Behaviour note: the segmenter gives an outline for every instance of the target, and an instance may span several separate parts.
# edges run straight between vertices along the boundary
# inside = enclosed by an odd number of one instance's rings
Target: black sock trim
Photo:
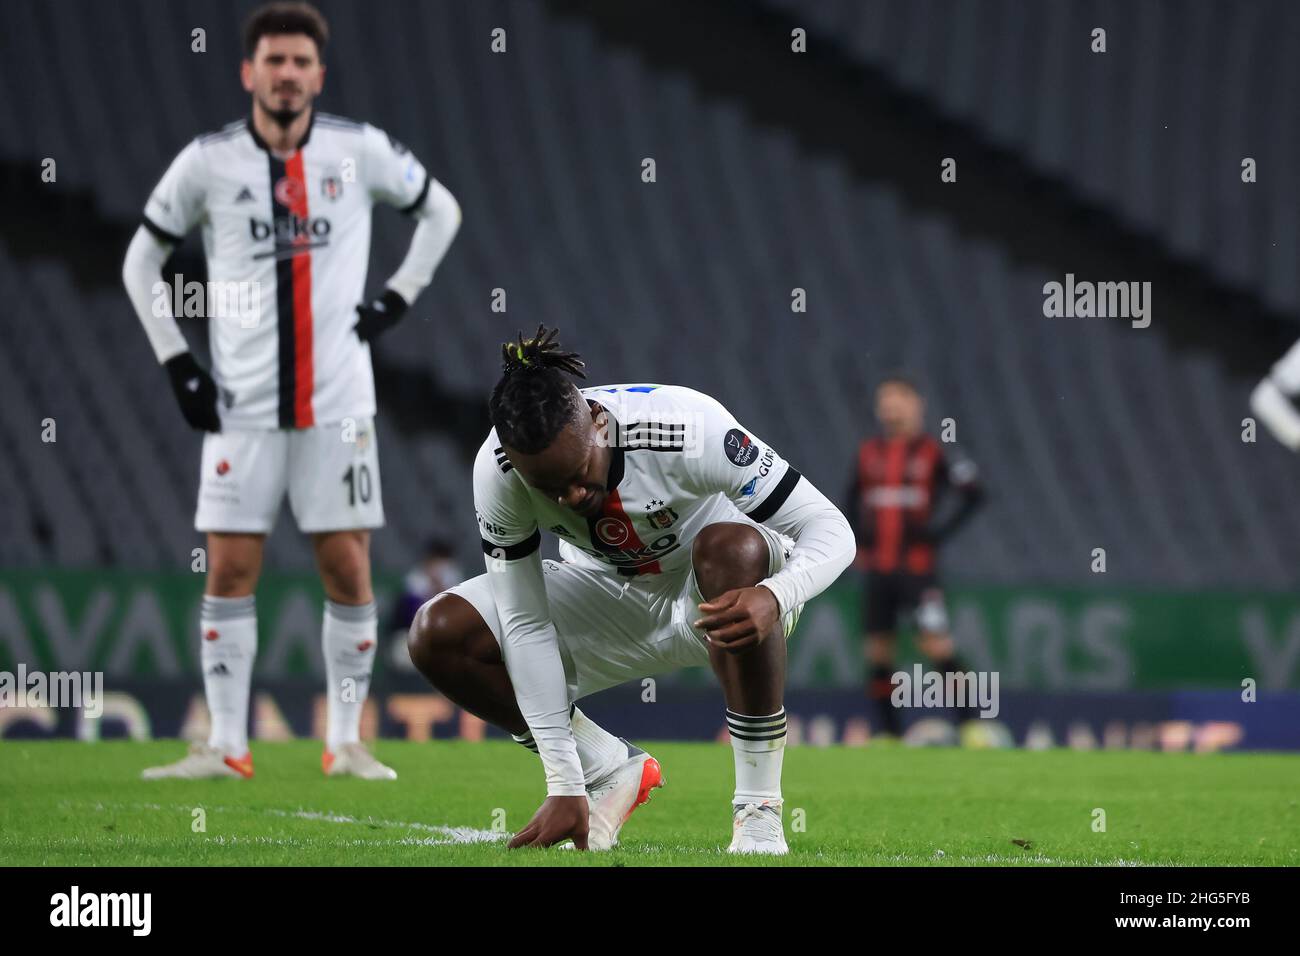
[[[780,730],[765,734],[753,733],[755,734],[737,732],[733,729],[729,733],[733,738],[741,740],[760,741],[776,740],[781,739],[787,736],[787,730],[783,726]]]
[[[787,721],[785,709],[783,708],[775,714],[764,716],[753,716],[738,714],[727,709],[725,713],[730,734],[734,739],[754,741],[769,741],[784,738],[787,733]]]

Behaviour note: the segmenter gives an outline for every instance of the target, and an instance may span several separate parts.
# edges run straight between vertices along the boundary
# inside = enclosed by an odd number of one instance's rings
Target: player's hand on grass
[[[391,289],[386,289],[380,297],[367,304],[358,305],[356,310],[360,316],[353,329],[362,342],[369,342],[398,323],[407,310],[408,305],[398,293]]]
[[[577,850],[586,850],[588,846],[588,804],[586,795],[578,796],[548,796],[528,824],[509,841],[508,848],[513,849],[521,847],[550,847],[566,839],[572,839]]]
[[[712,645],[733,653],[755,646],[772,633],[780,617],[780,608],[774,594],[765,587],[755,586],[727,591],[711,601],[700,604],[699,609],[706,615],[694,623],[694,627],[703,631],[706,641]]]
[[[219,432],[222,427],[217,407],[218,389],[212,377],[196,361],[188,350],[164,362],[172,387],[187,423],[195,429],[211,432]]]

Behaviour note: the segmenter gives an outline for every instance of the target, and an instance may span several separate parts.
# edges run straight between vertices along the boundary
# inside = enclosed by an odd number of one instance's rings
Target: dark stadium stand
[[[1231,4],[1202,0],[1154,0],[1135,4],[1116,0],[990,0],[973,3],[962,0],[767,0],[825,42],[832,42],[930,102],[942,115],[971,124],[992,142],[1020,156],[1091,203],[1102,206],[1226,282],[1258,292],[1272,307],[1295,311],[1300,302],[1296,264],[1300,243],[1294,170],[1300,162],[1300,144],[1289,121],[1299,107],[1300,65],[1293,54],[1300,36],[1300,7],[1286,0]],[[1240,164],[1246,156],[1258,161],[1259,181],[1243,191]],[[1093,53],[1090,47],[1092,28],[1107,30],[1107,53]]]
[[[593,28],[534,3],[384,4],[384,21],[406,24],[398,40],[351,4],[321,3],[335,34],[322,109],[374,122],[408,143],[460,200],[466,224],[415,315],[375,348],[378,368],[415,373],[468,401],[484,398],[497,376],[499,340],[546,321],[586,357],[594,382],[669,381],[709,391],[836,499],[846,483],[853,446],[869,424],[873,377],[903,365],[927,388],[932,423],[948,416],[987,480],[990,505],[944,557],[959,580],[1088,582],[1091,549],[1108,549],[1108,584],[1285,586],[1300,563],[1296,510],[1276,507],[1292,485],[1294,461],[1265,437],[1252,446],[1239,439],[1252,380],[1119,319],[1044,319],[1042,285],[1063,275],[1014,263],[997,243],[962,235],[946,218],[910,208],[888,184],[857,180],[835,156],[807,154],[788,132],[755,123],[733,103],[700,96],[688,76],[652,69],[630,51],[602,44]],[[1099,4],[1097,22],[1110,27],[1112,76],[1062,38],[1063,5],[998,3],[999,17],[967,17],[964,4],[770,3],[834,31],[858,55],[1088,198],[1281,309],[1297,306],[1294,185],[1277,171],[1295,169],[1297,143],[1270,138],[1269,116],[1296,103],[1262,96],[1270,73],[1300,68],[1257,56],[1248,16],[1221,55],[1253,64],[1261,87],[1216,90],[1214,116],[1170,97],[1203,75],[1185,62],[1195,51],[1155,40],[1168,4]],[[199,439],[185,429],[120,284],[83,289],[57,248],[32,249],[18,229],[0,225],[0,285],[11,317],[0,366],[0,562],[9,565],[110,563],[139,569],[188,562]],[[247,109],[237,82],[237,25],[223,4],[129,2],[13,6],[22,27],[0,37],[0,79],[19,95],[0,98],[0,163],[29,169],[57,157],[57,191],[85,191],[124,244],[101,250],[115,271],[149,190],[184,142]],[[423,428],[381,404],[379,429],[388,529],[374,538],[375,564],[400,569],[433,529],[476,551],[467,453],[441,403],[424,409]],[[377,213],[370,282],[375,287],[400,259],[410,228],[394,213]],[[283,521],[267,559],[281,567],[309,567],[309,547]],[[17,439],[50,416],[76,455]],[[949,43],[911,43],[912,24],[947,13]],[[1255,155],[1265,173],[1247,202],[1238,202],[1240,155]],[[229,76],[185,67],[197,55],[229,61]],[[63,41],[52,58],[24,39],[58,30]],[[509,56],[488,53],[489,30],[509,29]],[[1041,89],[1039,109],[1011,111],[1032,101],[998,91]],[[1188,42],[1210,44],[1194,3]],[[207,54],[189,52],[190,30],[207,29]],[[1300,25],[1300,10],[1274,4],[1269,15]],[[642,158],[656,158],[657,183],[640,181]],[[807,290],[807,313],[790,311],[792,288]],[[496,287],[508,291],[508,313],[489,310]],[[1138,38],[1147,52],[1137,61],[1117,53]],[[129,70],[107,50],[137,50]],[[360,56],[388,41],[387,56]],[[1222,122],[1241,133],[1225,143]]]

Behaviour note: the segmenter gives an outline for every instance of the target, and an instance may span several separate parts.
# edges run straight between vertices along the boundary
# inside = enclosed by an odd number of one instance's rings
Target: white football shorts
[[[362,417],[305,429],[225,430],[204,436],[195,526],[198,531],[269,533],[273,527],[286,493],[299,530],[305,533],[378,528],[384,524],[376,433],[372,417]]]
[[[557,634],[571,702],[627,681],[687,667],[709,664],[708,647],[691,623],[703,616],[697,606],[705,600],[698,589],[692,565],[671,573],[630,576],[571,563],[543,560],[544,576],[550,610]],[[500,645],[502,630],[486,572],[448,590],[470,602],[483,618]],[[770,554],[769,575],[782,568],[793,547],[793,539],[738,515],[736,519],[755,527],[767,541]],[[782,623],[785,638],[791,635],[802,611],[802,605],[784,613]]]

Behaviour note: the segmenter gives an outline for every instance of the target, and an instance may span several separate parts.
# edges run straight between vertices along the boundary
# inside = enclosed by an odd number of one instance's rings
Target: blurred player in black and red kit
[[[866,653],[870,676],[867,695],[875,702],[883,734],[899,736],[901,720],[890,699],[896,655],[896,635],[900,622],[912,617],[917,628],[919,648],[938,672],[964,671],[955,654],[936,570],[936,548],[975,512],[984,497],[973,462],[957,456],[924,430],[924,400],[917,387],[903,375],[891,375],[877,385],[874,410],[882,431],[859,445],[845,512],[855,524],[858,546],[858,566],[867,572],[865,603]],[[956,505],[944,504],[949,491],[955,493]]]

